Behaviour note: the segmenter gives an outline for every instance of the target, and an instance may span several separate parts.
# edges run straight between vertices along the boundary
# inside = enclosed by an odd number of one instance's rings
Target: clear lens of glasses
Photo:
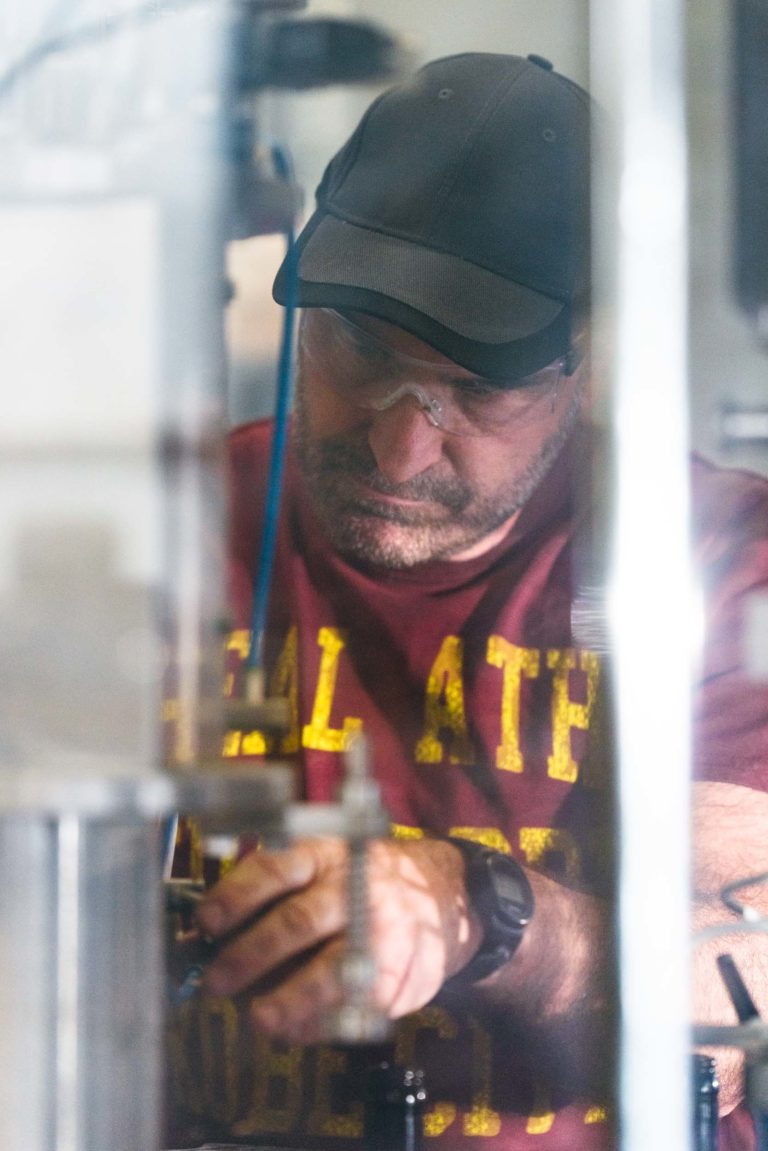
[[[425,361],[408,356],[396,350],[385,341],[339,313],[326,309],[311,309],[304,313],[301,331],[302,360],[321,380],[356,407],[381,412],[408,397],[420,407],[431,424],[450,434],[465,436],[480,436],[494,434],[514,424],[523,425],[541,416],[543,400],[553,400],[563,369],[562,360],[550,365],[509,389],[467,372],[458,365]]]

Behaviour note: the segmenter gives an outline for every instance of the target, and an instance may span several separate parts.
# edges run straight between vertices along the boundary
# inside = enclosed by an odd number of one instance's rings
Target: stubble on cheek
[[[333,546],[348,557],[390,568],[406,568],[459,554],[494,532],[525,504],[551,465],[577,418],[576,400],[558,429],[525,461],[516,463],[514,444],[509,445],[510,472],[488,491],[437,465],[399,485],[390,482],[378,470],[364,427],[322,437],[312,432],[305,398],[300,382],[293,425],[294,443],[308,498],[313,505]],[[399,505],[375,498],[378,494],[413,501],[408,505]]]
[[[352,433],[315,442],[300,419],[295,424],[296,449],[307,493],[333,546],[348,557],[394,569],[407,568],[436,559],[449,557],[489,531],[489,514],[495,524],[506,516],[495,499],[491,508],[478,509],[478,496],[472,485],[457,476],[440,473],[433,468],[401,484],[391,483],[379,472],[365,437]],[[378,494],[411,501],[408,505],[399,505],[377,498]]]
[[[301,468],[308,496],[333,546],[348,557],[391,568],[404,568],[433,559],[450,547],[463,511],[472,499],[472,491],[464,483],[422,475],[403,485],[390,484],[378,471],[365,446],[338,438],[298,448]],[[402,506],[377,499],[377,495],[394,496],[414,502]]]
[[[393,483],[380,473],[366,440],[346,437],[334,437],[316,444],[307,444],[302,450],[301,464],[303,473],[312,486],[312,493],[330,507],[343,508],[397,523],[430,522],[463,514],[475,496],[472,486],[456,476],[440,474],[433,470],[422,473],[403,483]],[[409,501],[423,506],[403,507],[376,498],[380,495]]]

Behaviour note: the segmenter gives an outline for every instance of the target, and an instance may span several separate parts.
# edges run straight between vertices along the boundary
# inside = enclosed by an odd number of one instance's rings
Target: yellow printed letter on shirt
[[[440,763],[444,757],[444,748],[440,737],[441,733],[448,733],[450,741],[449,764],[468,764],[474,762],[474,753],[467,731],[464,702],[463,673],[463,643],[458,636],[448,636],[443,642],[431,669],[426,687],[425,710],[425,727],[423,736],[418,740],[415,751],[416,762],[429,764]]]
[[[338,669],[339,657],[346,644],[346,634],[342,629],[323,627],[318,632],[318,644],[322,650],[322,654],[311,720],[302,730],[302,745],[309,749],[328,751],[344,751],[351,734],[362,727],[362,719],[354,717],[344,717],[342,729],[334,729],[329,726]]]
[[[501,710],[501,742],[496,751],[496,766],[503,770],[522,772],[524,764],[520,744],[520,699],[521,677],[534,678],[539,674],[539,654],[538,650],[519,647],[497,635],[491,635],[488,642],[487,659],[489,664],[503,669],[503,680]]]
[[[599,673],[599,659],[595,652],[567,649],[547,651],[547,667],[553,671],[552,721],[553,727],[553,754],[548,759],[548,773],[550,777],[568,782],[575,782],[578,775],[578,766],[571,755],[571,728],[575,727],[585,731],[589,728],[590,720],[595,703]],[[579,669],[586,674],[587,684],[586,702],[582,704],[575,703],[569,696],[569,672],[577,668],[577,656]]]

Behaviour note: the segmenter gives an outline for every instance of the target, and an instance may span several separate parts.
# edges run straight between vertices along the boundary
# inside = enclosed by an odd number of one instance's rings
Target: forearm
[[[521,943],[509,963],[476,987],[476,992],[490,1003],[506,1006],[532,1025],[572,1014],[603,1010],[609,1002],[612,964],[611,918],[608,906],[604,901],[564,886],[537,871],[527,871],[534,892],[535,910],[531,923],[526,927]]]
[[[425,837],[408,842],[380,841],[373,845],[369,861],[370,941],[377,963],[374,994],[379,1007],[394,1019],[411,1013],[441,994],[459,994],[464,1003],[474,998],[471,1010],[502,1017],[504,1029],[544,1038],[553,1052],[570,1047],[566,1034],[573,1026],[583,1036],[586,1022],[599,1016],[609,998],[603,975],[610,976],[607,916],[600,902],[536,873],[529,873],[536,902],[534,914],[511,961],[480,984],[462,983],[461,973],[482,944],[483,929],[468,900],[463,856],[449,840]],[[341,841],[305,841],[282,853],[251,853],[213,890],[198,912],[204,932],[228,940],[208,970],[205,986],[216,995],[233,995],[251,989],[251,1015],[260,1029],[307,1043],[323,1036],[323,1018],[339,999],[338,963],[346,925],[346,851]],[[265,993],[263,980],[276,974],[280,977]]]
[[[730,934],[716,930],[736,925],[739,917],[725,906],[720,893],[724,886],[768,869],[764,832],[768,824],[768,796],[750,789],[722,784],[698,784],[695,789],[693,837],[694,843],[694,893],[693,930],[699,941],[694,949],[692,983],[694,1022],[704,1024],[731,1025],[737,1022],[736,1014],[717,967],[717,956],[727,953],[731,955],[761,1015],[768,1018],[768,934],[762,931]],[[743,1057],[738,1049],[720,1047],[709,1052],[715,1057],[720,1084],[720,1105],[722,1114],[732,1110],[744,1095]],[[745,887],[738,897],[763,916],[768,916],[768,886]]]
[[[768,980],[768,937],[719,934],[696,948],[692,973],[693,1017],[695,1023],[721,1026],[737,1024],[736,1014],[718,971],[717,957],[726,953],[732,957],[744,982],[754,999],[766,1001],[762,989]],[[721,1113],[726,1114],[740,1102],[745,1092],[743,1053],[735,1047],[699,1048],[715,1058],[719,1083],[719,1101]],[[695,907],[694,928],[697,933],[727,925],[721,912],[707,905]]]
[[[492,1018],[492,1026],[503,1026],[507,1043],[526,1051],[528,1066],[550,1085],[595,1098],[606,1098],[612,1093],[615,1061],[615,988],[613,922],[608,902],[569,888],[538,872],[527,870],[536,903],[533,918],[525,929],[520,946],[506,965],[483,981],[467,986],[460,976],[446,985],[442,994],[449,1004],[454,997],[478,1014]]]

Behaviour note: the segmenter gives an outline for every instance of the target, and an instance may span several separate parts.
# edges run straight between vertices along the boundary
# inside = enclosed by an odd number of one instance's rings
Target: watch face
[[[510,927],[519,931],[529,922],[533,911],[533,899],[529,883],[522,869],[514,859],[500,855],[489,855],[488,862],[494,897],[494,917]]]

